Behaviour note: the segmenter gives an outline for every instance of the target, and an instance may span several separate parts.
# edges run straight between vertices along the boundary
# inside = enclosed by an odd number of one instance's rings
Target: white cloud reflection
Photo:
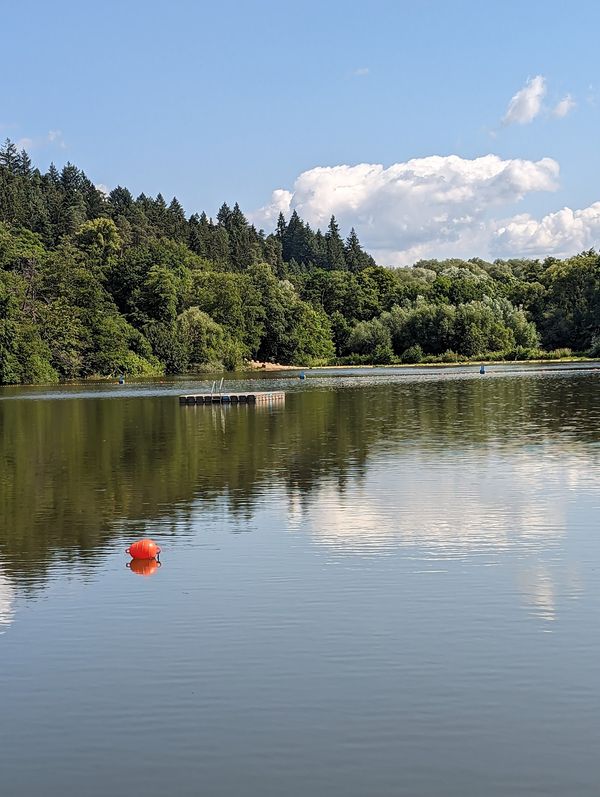
[[[516,449],[469,455],[457,459],[441,454],[436,462],[429,453],[420,460],[413,454],[398,466],[371,465],[366,480],[345,493],[332,484],[324,488],[315,501],[303,505],[298,495],[289,503],[290,526],[308,530],[315,544],[333,559],[400,554],[411,573],[449,572],[451,561],[469,563],[479,567],[507,565],[511,587],[500,595],[518,601],[540,631],[551,631],[556,618],[583,594],[584,582],[579,559],[569,561],[568,551],[579,524],[589,522],[589,508],[580,515],[573,513],[574,498],[591,500],[600,490],[600,467],[577,446],[554,453],[550,446],[538,446],[526,451]]]
[[[567,493],[571,490],[599,490],[600,472],[590,464],[589,459],[562,450],[561,458],[555,458],[548,452],[511,452],[510,456],[492,455],[465,468],[447,461],[408,463],[386,470],[372,467],[365,483],[355,487],[347,496],[331,484],[323,489],[315,503],[301,509],[297,501],[290,504],[290,519],[308,525],[317,543],[351,554],[382,552],[397,548],[414,548],[423,557],[445,558],[468,557],[513,549],[525,553],[554,546],[567,531]]]
[[[519,570],[516,578],[518,591],[525,606],[532,616],[547,623],[552,623],[557,619],[560,600],[564,598],[571,600],[579,598],[583,591],[583,583],[580,575],[574,567],[564,569],[541,562],[534,565],[525,567]]]
[[[0,634],[2,634],[12,622],[14,614],[13,603],[14,605],[14,589],[9,579],[0,571]]]

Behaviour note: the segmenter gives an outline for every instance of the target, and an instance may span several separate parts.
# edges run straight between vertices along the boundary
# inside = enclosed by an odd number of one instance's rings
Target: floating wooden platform
[[[232,404],[245,403],[250,404],[261,403],[259,404],[281,402],[285,400],[285,391],[273,391],[271,392],[249,392],[237,393],[225,392],[185,395],[179,397],[179,403],[183,405],[210,404]]]

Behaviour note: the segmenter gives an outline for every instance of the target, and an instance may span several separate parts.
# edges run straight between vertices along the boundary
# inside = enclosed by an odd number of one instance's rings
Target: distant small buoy
[[[161,549],[154,541],[148,538],[144,538],[133,543],[125,551],[135,560],[149,560],[156,559],[160,553]]]
[[[299,375],[299,379],[304,380],[306,377],[304,372],[301,372]]]
[[[134,573],[144,577],[148,577],[154,575],[161,566],[161,562],[156,559],[133,559],[127,563],[127,567]]]
[[[483,374],[487,373],[485,371],[485,367],[486,366],[482,365],[480,367],[479,373],[483,375]]]

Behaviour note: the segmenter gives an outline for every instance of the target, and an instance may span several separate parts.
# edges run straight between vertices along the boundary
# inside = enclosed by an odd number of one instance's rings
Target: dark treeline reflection
[[[325,478],[342,489],[366,472],[370,458],[396,455],[433,457],[466,449],[486,451],[555,441],[561,447],[600,441],[597,375],[540,374],[511,377],[462,378],[447,373],[434,378],[405,378],[395,382],[333,388],[318,382],[303,392],[289,394],[285,405],[274,409],[255,407],[180,407],[173,397],[113,399],[0,400],[0,554],[4,567],[25,584],[35,568],[36,581],[54,558],[94,557],[127,520],[143,523],[155,519],[180,520],[191,516],[193,500],[203,501],[208,509],[218,497],[226,502],[232,514],[243,520],[252,516],[253,506],[272,487],[283,487],[287,494],[306,501]]]

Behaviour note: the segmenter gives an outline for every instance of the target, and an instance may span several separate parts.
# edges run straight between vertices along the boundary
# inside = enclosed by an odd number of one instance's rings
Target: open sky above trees
[[[600,153],[596,145],[600,108],[600,79],[596,56],[600,8],[590,0],[566,7],[559,0],[503,3],[431,2],[319,3],[309,0],[300,7],[260,0],[222,4],[177,0],[168,7],[154,0],[89,4],[66,0],[25,0],[2,10],[5,30],[27,31],[25,50],[21,36],[7,36],[0,51],[0,61],[6,74],[0,104],[0,140],[10,136],[45,171],[53,160],[59,169],[68,161],[83,166],[93,184],[109,189],[126,184],[133,194],[177,196],[188,213],[205,211],[214,218],[223,201],[239,204],[258,229],[273,232],[280,210],[288,218],[294,210],[314,228],[325,229],[333,213],[344,231],[354,227],[365,247],[381,265],[405,265],[427,257],[494,258],[568,256],[597,245],[600,237]]]

